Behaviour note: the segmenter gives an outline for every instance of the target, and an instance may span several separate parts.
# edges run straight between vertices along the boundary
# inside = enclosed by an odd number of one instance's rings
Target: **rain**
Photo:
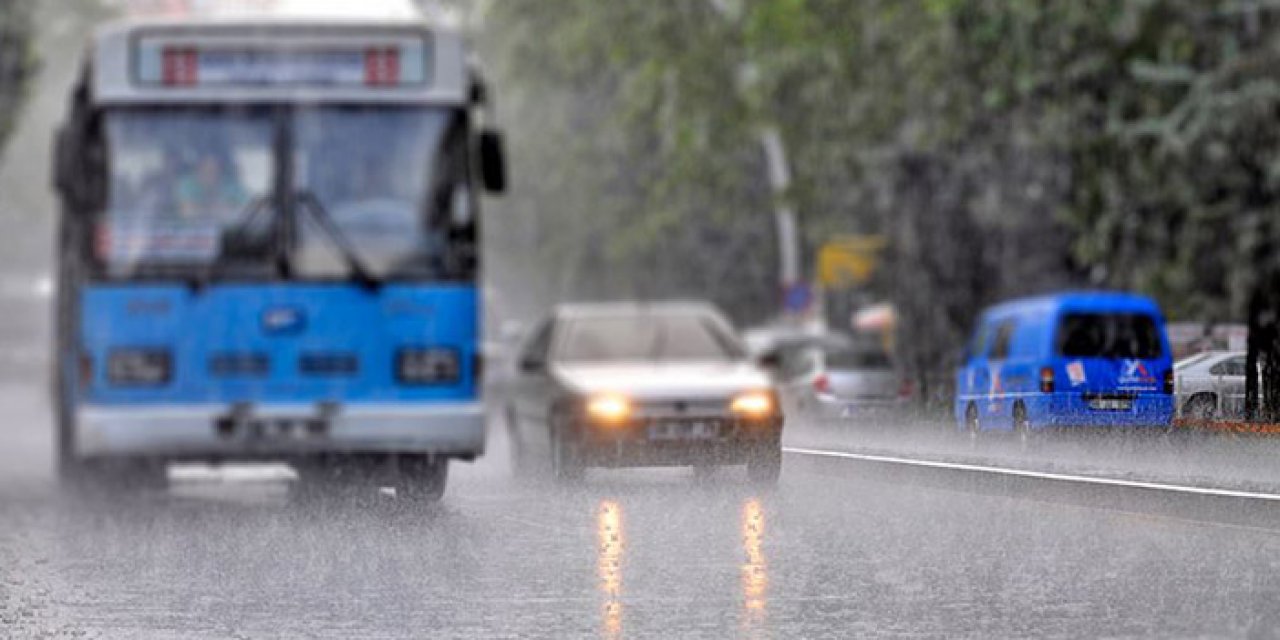
[[[981,0],[697,0],[675,3],[536,0],[0,0],[0,225],[0,458],[0,638],[1280,638],[1280,196],[1280,96],[1270,75],[1280,38],[1280,7],[1261,0],[1098,0],[1040,5]]]

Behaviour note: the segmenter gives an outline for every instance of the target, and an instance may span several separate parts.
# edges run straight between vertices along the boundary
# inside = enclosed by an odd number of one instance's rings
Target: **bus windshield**
[[[178,268],[209,264],[218,258],[223,233],[235,225],[252,202],[265,199],[272,189],[278,167],[273,157],[273,120],[266,111],[215,109],[183,110],[131,110],[107,114],[105,127],[109,152],[109,175],[107,209],[94,243],[97,256],[114,276],[128,276],[149,268]]]
[[[96,256],[114,278],[173,272],[209,273],[216,264],[222,273],[272,273],[272,257],[283,240],[274,233],[278,202],[295,202],[292,213],[298,232],[288,248],[293,273],[301,279],[332,279],[350,276],[352,267],[337,245],[346,244],[364,269],[379,278],[404,277],[428,278],[457,273],[470,245],[457,242],[455,230],[472,224],[472,197],[467,186],[465,142],[461,115],[452,109],[416,107],[315,107],[268,109],[130,109],[106,115],[110,173],[107,206],[95,243]],[[294,191],[290,199],[275,191],[281,184]]]
[[[296,121],[295,152],[296,183],[301,191],[316,201],[353,248],[363,265],[377,275],[431,274],[444,268],[451,256],[447,233],[451,227],[468,223],[471,216],[470,192],[465,188],[465,147],[459,119],[447,111],[414,108],[321,107],[299,111]],[[346,273],[349,268],[314,217],[303,217],[297,267],[303,275],[334,277]]]

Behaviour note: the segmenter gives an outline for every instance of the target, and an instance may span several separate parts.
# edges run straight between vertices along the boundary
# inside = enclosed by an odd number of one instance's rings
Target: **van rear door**
[[[1124,408],[1119,406],[1112,407],[1104,401],[1131,397],[1136,394],[1161,392],[1169,361],[1160,324],[1154,315],[1142,312],[1068,311],[1060,317],[1057,333],[1057,353],[1061,359],[1059,390],[1084,393],[1092,398],[1104,400],[1098,408]]]

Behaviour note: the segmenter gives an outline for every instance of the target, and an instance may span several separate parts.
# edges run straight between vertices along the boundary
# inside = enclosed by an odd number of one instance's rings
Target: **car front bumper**
[[[258,459],[332,453],[381,453],[430,454],[470,459],[483,453],[485,442],[485,422],[482,405],[477,402],[448,404],[359,403],[320,408],[314,405],[278,405],[234,406],[221,403],[132,407],[89,405],[77,409],[74,443],[77,457],[153,456],[180,459],[212,460],[221,459]]]
[[[658,438],[652,437],[649,424],[644,423],[613,427],[583,423],[578,425],[577,449],[583,463],[588,466],[605,467],[668,466],[684,466],[706,464],[744,464],[763,450],[779,448],[783,422],[780,418],[758,421],[735,421],[725,420],[714,437],[680,437]]]

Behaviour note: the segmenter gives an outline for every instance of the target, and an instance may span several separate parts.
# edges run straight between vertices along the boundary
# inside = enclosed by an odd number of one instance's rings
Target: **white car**
[[[559,479],[575,479],[588,467],[687,466],[704,469],[720,465],[746,464],[749,477],[760,484],[775,484],[780,470],[783,415],[769,374],[750,359],[731,325],[717,309],[704,303],[563,304],[537,326],[519,354],[504,408],[517,469],[542,456]]]
[[[1236,418],[1244,416],[1245,403],[1246,355],[1244,351],[1212,351],[1198,354],[1177,362],[1174,367],[1175,379],[1175,391],[1179,416],[1193,419]]]

